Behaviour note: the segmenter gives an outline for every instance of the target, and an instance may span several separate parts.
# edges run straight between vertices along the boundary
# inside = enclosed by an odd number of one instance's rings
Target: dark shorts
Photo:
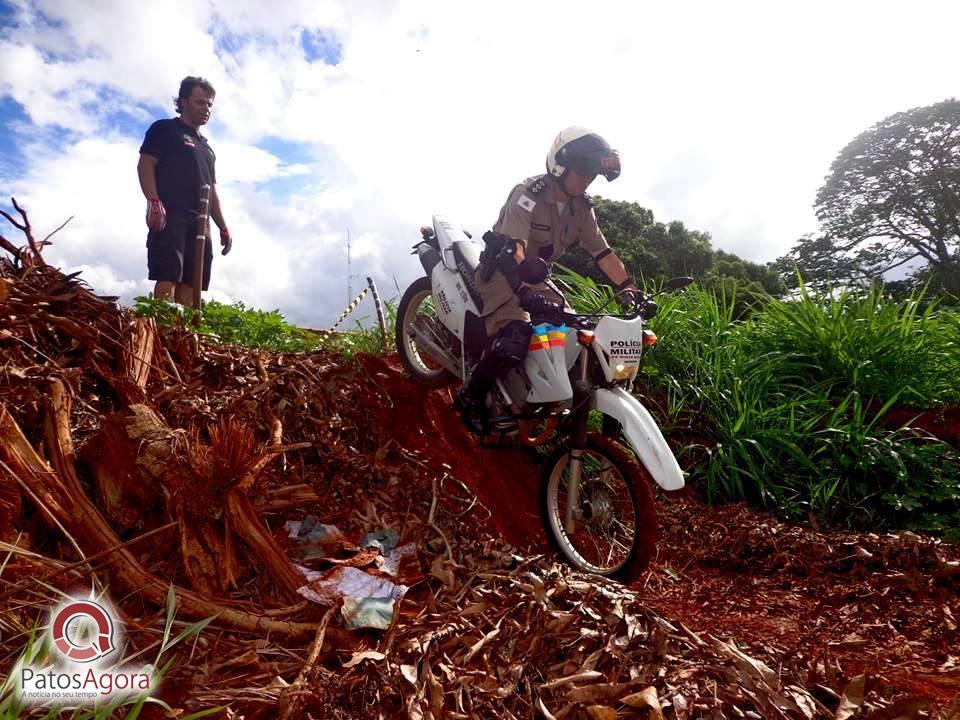
[[[148,233],[147,245],[148,267],[148,279],[156,281],[177,282],[192,286],[194,282],[194,254],[197,225],[196,220],[169,218],[163,231]],[[209,235],[205,240],[202,286],[202,290],[208,290],[211,274],[211,267],[213,256],[212,243]]]

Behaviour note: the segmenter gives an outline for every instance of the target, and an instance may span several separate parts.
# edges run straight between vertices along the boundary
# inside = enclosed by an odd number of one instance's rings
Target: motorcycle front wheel
[[[449,333],[437,317],[432,298],[430,279],[423,276],[410,285],[403,295],[397,308],[396,323],[396,344],[400,359],[406,371],[417,383],[432,389],[443,388],[455,382],[457,378],[439,363],[420,351],[412,331],[415,323],[420,332],[429,333],[437,343],[443,342]]]
[[[570,448],[560,447],[545,464],[541,493],[541,510],[548,538],[564,559],[578,569],[628,582],[637,578],[646,568],[655,551],[657,532],[656,512],[649,475],[618,442],[597,433],[588,433],[582,460],[574,531],[568,534],[565,524],[569,491]]]

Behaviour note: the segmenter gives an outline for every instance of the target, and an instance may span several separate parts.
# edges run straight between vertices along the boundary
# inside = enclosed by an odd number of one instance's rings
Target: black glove
[[[533,291],[530,287],[522,286],[517,292],[521,307],[530,313],[532,317],[546,319],[554,323],[562,322],[565,317],[564,311],[562,306],[558,304],[550,302],[542,295]]]
[[[632,312],[639,306],[643,299],[642,293],[637,288],[627,288],[617,293],[617,298],[622,309],[627,312]]]

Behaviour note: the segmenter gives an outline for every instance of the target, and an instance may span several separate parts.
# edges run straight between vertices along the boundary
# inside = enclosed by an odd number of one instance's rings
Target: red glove
[[[158,232],[162,231],[165,227],[166,223],[166,211],[162,202],[158,199],[148,199],[146,218],[146,224],[151,231]]]
[[[227,255],[230,251],[232,247],[232,239],[228,227],[220,227],[220,243],[223,248],[222,251],[222,255]]]

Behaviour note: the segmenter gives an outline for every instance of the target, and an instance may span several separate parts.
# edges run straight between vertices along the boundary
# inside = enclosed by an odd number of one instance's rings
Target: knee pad
[[[510,321],[497,335],[491,347],[490,352],[491,357],[495,358],[501,370],[511,368],[522,362],[527,352],[532,332],[532,327],[528,321]]]

